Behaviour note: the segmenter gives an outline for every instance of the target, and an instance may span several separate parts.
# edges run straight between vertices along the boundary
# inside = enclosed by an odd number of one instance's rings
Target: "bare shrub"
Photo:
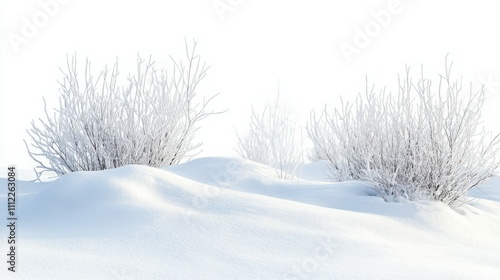
[[[484,87],[477,91],[470,86],[467,94],[463,95],[462,81],[451,79],[452,64],[445,59],[445,73],[439,76],[438,85],[433,85],[432,81],[425,77],[422,69],[419,78],[415,81],[411,79],[408,66],[403,78],[398,76],[399,86],[397,94],[388,93],[384,90],[377,92],[367,86],[364,95],[359,95],[353,104],[342,101],[342,105],[331,112],[325,108],[318,117],[313,110],[307,129],[308,134],[314,145],[311,159],[325,159],[329,161],[331,177],[335,180],[363,180],[373,183],[373,187],[385,200],[403,198],[408,200],[431,199],[441,201],[451,206],[463,204],[466,200],[468,190],[478,185],[494,175],[499,165],[498,158],[500,135],[485,131],[482,121],[481,109],[485,101],[485,92]]]
[[[302,164],[302,156],[301,139],[296,126],[290,118],[290,113],[287,108],[285,103],[280,103],[279,94],[274,102],[268,101],[264,109],[261,113],[256,113],[252,106],[252,112],[248,134],[242,139],[238,134],[238,152],[244,158],[270,166],[275,167],[280,178],[287,179],[295,178],[295,174],[300,168]]]
[[[197,87],[207,74],[208,67],[196,53],[196,42],[190,47],[186,41],[186,59],[177,61],[171,57],[172,67],[170,71],[156,71],[153,59],[144,60],[139,56],[137,60],[137,73],[128,77],[126,86],[118,86],[117,79],[119,75],[117,61],[111,70],[106,68],[96,77],[92,74],[90,62],[86,61],[84,73],[79,73],[76,56],[67,59],[67,69],[60,69],[64,77],[59,81],[60,87],[59,108],[49,113],[44,99],[46,119],[41,119],[37,122],[33,121],[28,133],[31,139],[31,145],[26,144],[29,154],[38,164],[37,171],[39,175],[46,171],[52,171],[59,175],[75,171],[88,171],[109,169],[129,164],[139,164],[157,167],[176,164],[190,153],[200,147],[201,143],[192,143],[200,120],[219,112],[207,111],[207,105],[217,95],[197,102]]]

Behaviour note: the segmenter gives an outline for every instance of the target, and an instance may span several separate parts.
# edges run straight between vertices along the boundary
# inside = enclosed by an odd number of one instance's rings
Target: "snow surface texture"
[[[364,182],[329,183],[324,181],[324,163],[316,163],[305,166],[299,180],[287,181],[277,178],[275,169],[242,159],[222,158],[200,158],[187,163],[163,169],[140,166],[127,166],[107,171],[70,173],[50,183],[18,182],[18,261],[15,275],[7,270],[7,264],[2,260],[0,279],[500,279],[500,178],[496,178],[470,193],[474,201],[456,210],[438,202],[415,202],[386,203]],[[0,199],[3,206],[6,201],[6,187],[1,187]],[[1,253],[7,252],[6,238],[1,238]],[[0,233],[6,237],[5,226]],[[6,222],[6,210],[1,217]],[[7,185],[2,177],[0,184]]]

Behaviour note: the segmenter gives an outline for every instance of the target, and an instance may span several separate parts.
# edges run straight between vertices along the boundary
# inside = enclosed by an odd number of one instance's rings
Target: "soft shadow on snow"
[[[385,203],[367,183],[358,181],[338,182],[325,182],[326,162],[318,162],[304,166],[307,176],[310,180],[299,179],[295,180],[285,180],[278,177],[274,168],[240,158],[225,158],[216,157],[196,159],[180,165],[164,168],[166,172],[171,172],[195,181],[217,187],[282,199],[323,207],[374,214],[398,216],[405,212],[409,215],[417,207],[411,203]],[[316,168],[316,172],[312,171]]]
[[[500,216],[498,178],[480,186],[483,192],[471,191],[474,202],[455,210],[439,202],[415,202],[385,203],[366,183],[354,181],[338,183],[324,182],[324,162],[307,165],[297,181],[278,179],[275,169],[238,158],[199,158],[183,164],[162,169],[134,165],[98,172],[74,172],[49,183],[18,182],[18,203],[20,254],[23,258],[19,275],[25,279],[77,279],[496,279],[500,272]],[[5,187],[0,192],[0,199],[6,199]],[[65,263],[54,271],[52,263]],[[5,185],[6,179],[0,179],[0,183]]]
[[[486,199],[498,202],[500,202],[500,177],[498,176],[492,178],[488,180],[480,186],[472,189],[469,191],[469,195],[471,198],[475,198]]]

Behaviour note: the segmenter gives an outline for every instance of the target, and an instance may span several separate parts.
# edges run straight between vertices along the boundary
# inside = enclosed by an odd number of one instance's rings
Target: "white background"
[[[77,54],[81,66],[87,56],[91,61],[96,72],[105,64],[112,64],[118,56],[123,79],[132,71],[138,51],[144,57],[152,55],[160,66],[167,66],[169,54],[180,58],[184,45],[184,38],[197,40],[199,54],[212,66],[200,92],[208,96],[220,92],[220,96],[212,103],[214,109],[229,109],[225,114],[215,116],[203,122],[197,138],[204,143],[201,156],[234,156],[236,144],[235,130],[244,131],[249,119],[251,105],[259,107],[270,97],[276,95],[280,80],[280,93],[292,109],[298,122],[304,127],[311,109],[321,109],[325,103],[336,104],[340,95],[348,99],[364,89],[365,76],[379,87],[396,88],[397,74],[402,72],[406,63],[417,72],[422,63],[425,67],[427,75],[434,77],[443,69],[445,54],[454,60],[454,74],[463,75],[465,85],[471,82],[476,86],[485,83],[489,98],[485,108],[486,123],[493,128],[500,129],[495,122],[500,106],[500,44],[498,6],[497,1],[326,1],[202,0],[164,1],[142,0],[138,1],[54,0],[1,0],[0,7],[0,167],[14,164],[23,169],[31,169],[35,164],[28,156],[22,140],[27,138],[26,130],[32,120],[43,116],[43,96],[47,99],[50,108],[57,106],[59,67],[64,67],[66,54]],[[357,48],[357,53],[348,56],[342,50],[342,44]]]

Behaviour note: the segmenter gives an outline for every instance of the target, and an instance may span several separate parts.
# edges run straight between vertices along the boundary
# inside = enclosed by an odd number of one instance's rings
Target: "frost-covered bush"
[[[396,94],[388,93],[384,90],[377,92],[367,86],[365,94],[359,95],[354,103],[342,102],[340,107],[331,111],[325,108],[319,117],[312,111],[307,131],[314,145],[312,159],[324,159],[330,161],[330,172],[333,180],[348,180],[352,179],[369,181],[383,198],[397,200],[401,198],[411,200],[428,199],[438,200],[452,206],[464,203],[468,190],[476,186],[494,175],[499,165],[498,157],[500,136],[485,131],[482,124],[481,109],[485,100],[484,87],[475,92],[471,86],[464,91],[461,80],[453,80],[450,73],[452,65],[445,60],[445,71],[434,84],[423,73],[415,80],[411,80],[409,68],[406,69],[405,77],[398,77],[399,87]]]
[[[153,60],[137,59],[137,72],[133,75],[129,75],[125,86],[118,85],[117,79],[119,75],[117,62],[110,70],[106,68],[97,76],[92,75],[90,61],[86,61],[84,73],[77,66],[76,57],[68,58],[66,70],[62,70],[63,78],[59,81],[60,87],[59,108],[50,113],[45,103],[46,120],[41,119],[37,122],[33,121],[28,133],[31,138],[31,145],[27,146],[30,156],[38,163],[37,172],[52,171],[59,175],[75,171],[87,171],[108,169],[130,164],[138,164],[158,167],[176,164],[194,150],[200,147],[201,143],[193,143],[194,134],[198,128],[197,123],[215,112],[207,110],[207,105],[215,96],[201,101],[197,101],[197,86],[204,79],[209,68],[195,52],[196,42],[190,47],[186,42],[186,55],[185,60],[176,61],[171,57],[172,69],[168,71],[155,69]]]
[[[270,166],[275,167],[280,178],[287,179],[292,179],[302,164],[302,151],[301,138],[294,122],[290,117],[290,112],[287,108],[285,103],[281,103],[278,96],[274,102],[268,101],[264,109],[261,113],[256,113],[252,106],[252,113],[248,132],[244,138],[238,137],[238,152],[244,158]]]

